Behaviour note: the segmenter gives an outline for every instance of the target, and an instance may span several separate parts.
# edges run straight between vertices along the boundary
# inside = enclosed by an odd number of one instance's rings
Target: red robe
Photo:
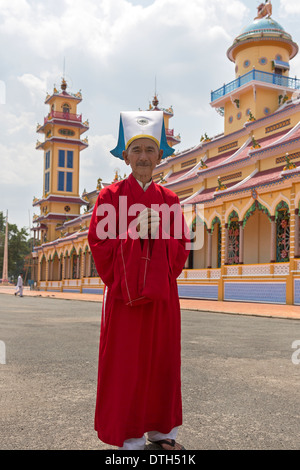
[[[174,235],[174,220],[182,226],[183,238],[173,237],[163,239],[161,225],[159,230],[160,238],[145,240],[133,239],[130,233],[130,223],[139,213],[129,216],[124,232],[124,220],[119,218],[119,196],[127,196],[127,207],[139,203],[149,208],[152,204],[179,204],[178,197],[171,191],[153,182],[145,192],[131,174],[127,179],[113,184],[101,190],[91,220],[88,239],[98,273],[105,285],[102,312],[99,354],[98,379],[95,419],[95,429],[100,440],[108,444],[121,447],[126,439],[141,437],[147,431],[158,431],[166,434],[174,427],[182,424],[181,384],[180,369],[180,309],[176,279],[181,272],[188,255],[185,243],[188,241],[184,233],[184,219],[181,211],[171,218],[170,234]],[[116,238],[98,239],[97,223],[107,221],[107,212],[97,216],[101,204],[111,204],[116,210],[117,221],[116,228]],[[125,208],[121,208],[121,215],[123,218]]]

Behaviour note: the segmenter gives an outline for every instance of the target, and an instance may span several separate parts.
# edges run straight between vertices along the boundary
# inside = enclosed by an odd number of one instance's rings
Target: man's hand
[[[139,237],[143,239],[148,237],[155,238],[159,226],[160,220],[159,213],[150,208],[145,208],[139,215],[137,218],[137,232],[139,233]]]

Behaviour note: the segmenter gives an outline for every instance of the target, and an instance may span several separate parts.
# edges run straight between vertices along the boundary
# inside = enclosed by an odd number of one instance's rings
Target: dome
[[[249,25],[245,27],[235,39],[232,45],[227,51],[227,55],[230,60],[234,62],[235,51],[243,46],[243,44],[256,43],[262,42],[278,41],[285,45],[289,51],[290,58],[293,58],[297,54],[298,50],[297,44],[293,42],[291,35],[285,31],[281,25],[270,17],[255,18]]]
[[[255,36],[259,33],[263,33],[277,36],[286,38],[287,39],[291,39],[291,35],[285,32],[284,28],[276,21],[269,17],[265,17],[267,18],[262,18],[253,20],[248,26],[244,28],[240,34],[235,40],[241,40],[250,38],[251,36]]]

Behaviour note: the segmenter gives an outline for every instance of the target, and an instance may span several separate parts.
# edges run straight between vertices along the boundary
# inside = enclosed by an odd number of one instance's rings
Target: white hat
[[[163,152],[163,158],[164,158],[173,154],[174,150],[168,145],[166,137],[163,115],[162,111],[131,111],[127,112],[121,112],[120,117],[119,135],[117,148],[111,150],[111,154],[123,160],[122,152],[127,149],[134,140],[141,138],[148,138],[154,141]]]

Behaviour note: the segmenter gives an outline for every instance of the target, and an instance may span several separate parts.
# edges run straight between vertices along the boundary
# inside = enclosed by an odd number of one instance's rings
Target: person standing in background
[[[15,297],[19,292],[20,297],[23,297],[23,275],[21,272],[18,277],[16,288]]]

